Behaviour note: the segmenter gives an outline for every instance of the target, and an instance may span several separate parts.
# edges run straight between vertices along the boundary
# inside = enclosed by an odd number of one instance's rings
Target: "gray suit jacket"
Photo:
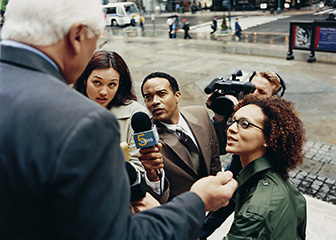
[[[27,50],[1,45],[0,74],[0,239],[135,239],[195,239],[204,218],[204,206],[197,194],[187,193],[166,206],[132,216],[129,209],[129,184],[119,143],[119,131],[117,121],[113,114],[68,86],[62,76],[50,63],[40,56]]]
[[[174,133],[170,131],[162,124],[158,121],[154,119],[154,123],[156,124],[158,130],[160,141],[163,145],[161,152],[163,156],[164,168],[166,176],[170,183],[170,193],[169,200],[180,194],[189,190],[193,183],[202,177],[210,175],[214,175],[221,170],[221,164],[219,158],[219,149],[217,137],[207,111],[205,107],[195,106],[190,107],[185,107],[180,109],[180,112],[187,122],[195,137],[204,160],[205,167],[204,176],[200,176],[196,171],[192,163],[192,160],[187,150],[182,144]]]

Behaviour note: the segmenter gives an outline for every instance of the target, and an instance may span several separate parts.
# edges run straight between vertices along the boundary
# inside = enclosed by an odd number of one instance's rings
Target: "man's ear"
[[[82,42],[85,38],[86,30],[84,25],[79,23],[72,25],[68,34],[68,41],[70,49],[72,50],[74,54],[78,54],[81,49],[81,44]]]
[[[181,96],[181,92],[179,91],[178,90],[175,94],[177,104],[178,103],[179,103],[180,98]]]

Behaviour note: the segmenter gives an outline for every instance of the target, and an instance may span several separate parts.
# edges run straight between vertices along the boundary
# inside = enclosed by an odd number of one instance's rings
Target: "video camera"
[[[228,98],[224,95],[231,95],[235,96],[240,101],[246,94],[255,92],[255,87],[252,83],[248,82],[241,82],[236,78],[243,75],[241,70],[237,70],[232,74],[231,79],[224,80],[223,78],[216,78],[210,82],[208,86],[203,90],[207,94],[214,93],[210,98],[211,104],[206,106],[213,110],[217,114],[224,116],[230,115],[234,112],[233,108],[234,104],[231,99]]]

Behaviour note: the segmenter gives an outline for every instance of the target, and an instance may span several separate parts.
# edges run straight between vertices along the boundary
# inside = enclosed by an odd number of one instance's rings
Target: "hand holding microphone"
[[[161,177],[161,174],[160,169],[164,167],[162,156],[160,152],[162,148],[162,144],[158,142],[158,144],[152,147],[140,149],[139,159],[143,165],[146,171],[148,179],[152,182],[159,181]]]
[[[139,159],[144,166],[147,174],[148,179],[151,181],[159,181],[161,177],[160,169],[164,167],[163,162],[162,155],[160,151],[163,145],[159,143],[159,137],[156,128],[156,126],[152,124],[151,120],[147,114],[143,112],[136,112],[132,117],[131,121],[131,125],[134,131],[133,135],[136,146],[140,151]]]

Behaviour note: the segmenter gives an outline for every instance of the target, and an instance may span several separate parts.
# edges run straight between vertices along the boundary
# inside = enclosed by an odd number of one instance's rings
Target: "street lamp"
[[[278,0],[278,3],[277,14],[280,14],[281,12],[281,0]]]

